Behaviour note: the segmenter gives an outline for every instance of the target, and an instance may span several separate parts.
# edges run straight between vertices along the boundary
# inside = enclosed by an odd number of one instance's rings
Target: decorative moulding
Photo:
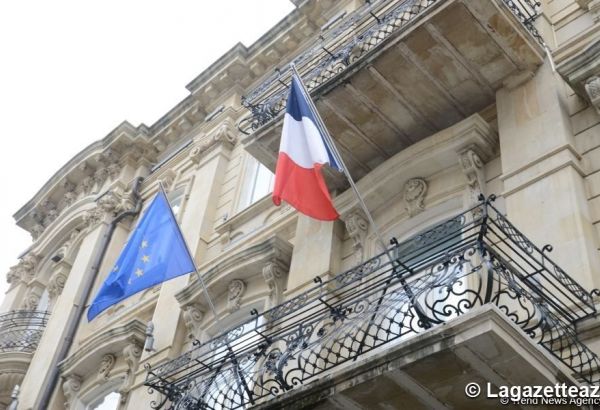
[[[241,250],[236,250],[219,258],[219,263],[215,263],[199,268],[211,293],[215,295],[230,294],[228,288],[231,281],[223,281],[222,278],[233,278],[243,281],[252,277],[263,274],[263,268],[269,263],[275,263],[284,272],[288,272],[293,248],[289,242],[278,236],[273,236],[260,243]],[[175,295],[178,301],[182,307],[201,301],[207,306],[202,287],[197,280],[193,280],[189,285]]]
[[[78,348],[59,364],[59,368],[62,375],[65,376],[72,374],[87,375],[97,372],[101,358],[108,354],[114,355],[120,352],[127,346],[131,344],[143,345],[145,337],[146,324],[139,320],[133,319],[127,323],[98,332],[94,333],[82,342]]]

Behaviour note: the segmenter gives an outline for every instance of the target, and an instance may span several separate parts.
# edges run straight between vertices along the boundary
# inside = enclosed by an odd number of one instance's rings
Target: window
[[[87,406],[86,405],[86,410],[117,410],[119,405],[120,399],[120,394],[115,392],[111,392],[93,401]]]
[[[271,192],[272,192],[274,183],[274,174],[262,164],[252,157],[248,156],[247,158],[246,177],[243,186],[243,190],[239,210],[243,209],[249,206],[255,202],[261,199]]]
[[[184,192],[184,188],[180,188],[174,191],[173,191],[168,194],[168,199],[174,214],[178,220],[179,218],[180,217],[179,213],[180,213],[183,202]]]
[[[41,296],[37,306],[36,310],[41,311],[45,311],[49,310],[49,293],[47,289],[45,289]]]

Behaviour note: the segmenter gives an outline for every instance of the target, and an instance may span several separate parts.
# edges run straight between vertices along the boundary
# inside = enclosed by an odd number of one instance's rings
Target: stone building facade
[[[495,385],[599,384],[600,324],[595,316],[600,276],[600,2],[596,0],[395,0],[294,0],[297,8],[250,47],[235,46],[187,85],[190,94],[152,126],[124,123],[71,159],[14,215],[18,225],[32,234],[32,244],[5,276],[10,285],[0,311],[0,408],[84,410],[110,404],[114,409],[171,408],[317,408],[322,409],[481,408],[498,404],[491,399],[466,397],[464,389],[469,382]],[[311,220],[288,206],[274,207],[270,195],[292,60],[296,64],[389,247],[383,251],[344,177],[328,169],[325,175],[341,218],[333,223]],[[88,323],[84,312],[118,256],[140,213],[162,182],[215,307],[216,317],[196,276],[187,274],[129,297]]]

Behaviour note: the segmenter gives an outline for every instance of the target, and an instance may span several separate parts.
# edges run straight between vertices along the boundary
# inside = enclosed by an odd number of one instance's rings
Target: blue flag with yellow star
[[[87,316],[89,321],[109,307],[138,292],[175,277],[193,272],[196,268],[188,251],[180,230],[162,188],[144,213],[136,227],[130,236],[116,263],[89,308]]]

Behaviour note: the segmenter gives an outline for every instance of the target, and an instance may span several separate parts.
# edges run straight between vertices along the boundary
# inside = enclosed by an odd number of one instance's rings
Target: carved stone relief
[[[283,273],[281,269],[276,262],[269,262],[263,267],[262,271],[263,277],[265,281],[269,288],[269,302],[267,308],[268,309],[275,306],[281,302],[283,295],[284,288],[283,277]]]
[[[50,278],[47,287],[49,296],[51,301],[55,301],[62,292],[68,278],[70,267],[63,264],[57,267]]]
[[[246,286],[245,282],[239,279],[234,279],[229,283],[228,288],[228,308],[230,312],[236,311],[240,308],[241,304],[241,299],[245,292]]]
[[[350,212],[344,219],[346,230],[348,234],[352,240],[352,246],[355,251],[362,249],[364,247],[364,243],[368,229],[368,222],[366,216],[362,210],[355,209]]]
[[[191,304],[183,307],[183,316],[184,322],[188,330],[188,338],[192,339],[199,337],[200,325],[204,316],[204,309],[198,304]]]
[[[479,197],[481,194],[485,194],[485,180],[483,167],[483,163],[479,156],[475,151],[469,149],[459,154],[459,165],[467,180],[467,187],[464,204],[466,208],[475,207],[479,202]],[[473,211],[473,216],[477,218],[482,210],[477,209]]]
[[[411,218],[421,212],[425,209],[424,201],[427,193],[428,187],[426,180],[422,178],[412,178],[407,181],[404,186],[403,196],[405,203],[405,209]]]
[[[133,385],[135,378],[135,372],[138,366],[141,355],[143,350],[143,346],[136,341],[133,341],[123,348],[123,357],[125,362],[127,366],[127,370],[125,379],[119,391],[121,395],[121,403],[125,404],[130,390]]]
[[[595,108],[599,115],[600,113],[600,76],[591,76],[585,83],[585,89],[589,97],[592,104]]]
[[[112,354],[105,354],[102,358],[99,368],[98,373],[99,377],[105,380],[109,380],[111,370],[114,368],[116,361],[116,357]]]
[[[82,379],[80,376],[72,374],[68,376],[63,379],[62,387],[64,395],[67,401],[64,403],[65,409],[69,409],[77,396],[79,391],[81,387]]]

